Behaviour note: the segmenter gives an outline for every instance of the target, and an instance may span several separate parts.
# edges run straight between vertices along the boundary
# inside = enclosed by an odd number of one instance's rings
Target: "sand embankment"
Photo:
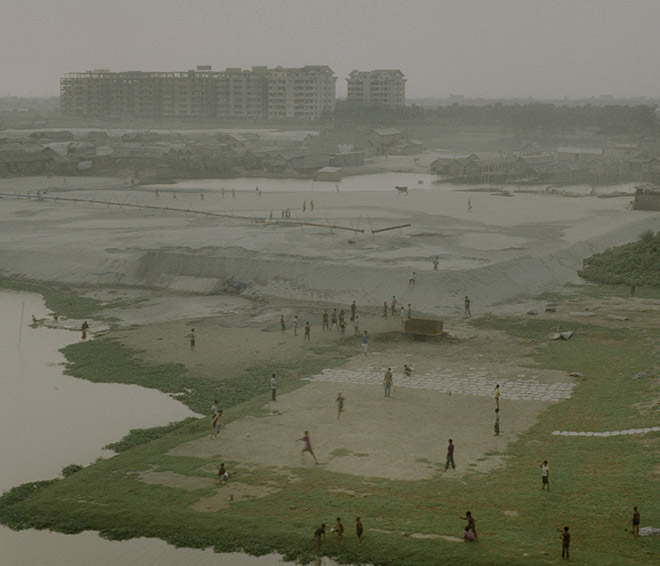
[[[609,247],[636,239],[646,228],[656,229],[658,213],[627,210],[628,199],[569,198],[556,195],[518,193],[509,199],[490,194],[436,189],[416,190],[406,197],[391,192],[311,193],[265,193],[257,201],[252,194],[222,199],[219,193],[180,193],[177,200],[155,200],[153,193],[139,188],[117,190],[98,183],[94,188],[80,187],[75,193],[81,198],[157,203],[170,210],[142,210],[95,204],[2,198],[0,210],[0,261],[2,276],[94,285],[128,285],[203,293],[234,289],[255,296],[273,296],[294,300],[309,300],[379,306],[394,295],[403,303],[412,303],[416,311],[447,316],[461,311],[463,295],[469,294],[480,313],[503,303],[520,301],[576,280],[583,259]],[[205,217],[189,213],[191,209],[264,218],[288,206],[299,220],[352,227],[363,232],[332,230],[322,227],[256,223],[248,220]],[[371,235],[372,229],[410,223],[411,227]],[[303,198],[317,201],[315,212],[298,210]],[[416,271],[416,285],[408,286],[408,275]],[[433,271],[432,259],[439,256],[439,271]],[[471,199],[472,213],[466,210],[467,197]]]

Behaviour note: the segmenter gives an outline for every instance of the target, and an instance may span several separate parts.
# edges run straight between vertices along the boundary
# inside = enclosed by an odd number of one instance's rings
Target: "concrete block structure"
[[[91,117],[108,117],[196,119],[208,118],[213,119],[274,120],[282,119],[313,120],[320,118],[325,112],[334,110],[336,98],[335,89],[336,78],[331,68],[325,65],[296,68],[282,68],[252,67],[251,71],[232,67],[222,71],[213,71],[211,66],[203,65],[185,72],[146,72],[140,71],[114,72],[99,70],[68,74],[60,80],[62,110],[65,115]]]
[[[368,104],[378,104],[390,107],[405,106],[405,86],[406,78],[400,70],[383,70],[363,71],[353,70],[347,79],[347,101]]]

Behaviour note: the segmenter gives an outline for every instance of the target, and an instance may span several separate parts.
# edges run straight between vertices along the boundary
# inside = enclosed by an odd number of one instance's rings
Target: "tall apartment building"
[[[371,104],[381,104],[390,107],[405,106],[405,86],[406,78],[400,70],[385,70],[361,71],[353,70],[347,79],[348,86],[347,101]]]
[[[135,71],[114,73],[107,70],[100,70],[68,74],[60,80],[62,109],[64,114],[91,117],[182,118],[236,118],[253,120],[274,119],[318,119],[324,112],[334,110],[336,77],[328,66],[308,66],[300,68],[278,68],[254,67],[250,70],[231,68],[221,71],[213,71],[211,66],[199,66],[194,70],[183,72],[149,72]]]

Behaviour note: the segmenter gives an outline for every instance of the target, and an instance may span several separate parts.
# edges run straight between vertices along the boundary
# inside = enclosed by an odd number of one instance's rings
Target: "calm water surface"
[[[0,358],[2,362],[0,382],[0,490],[4,491],[18,484],[57,477],[62,468],[72,463],[86,465],[99,458],[113,455],[101,447],[122,437],[131,429],[163,425],[194,414],[182,404],[159,392],[135,386],[116,384],[96,384],[62,374],[64,358],[57,350],[81,338],[78,332],[28,327],[32,314],[41,319],[48,314],[42,300],[38,295],[0,292]],[[284,563],[275,555],[257,558],[241,554],[216,554],[211,550],[176,549],[159,540],[139,539],[124,542],[106,541],[93,532],[71,535],[32,530],[16,532],[0,526],[0,566],[75,565],[113,566],[178,565],[205,566],[271,566]],[[333,563],[324,559],[324,566]]]

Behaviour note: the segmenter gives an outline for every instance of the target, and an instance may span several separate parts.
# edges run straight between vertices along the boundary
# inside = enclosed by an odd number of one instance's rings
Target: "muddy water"
[[[101,447],[119,439],[131,429],[157,426],[180,420],[193,414],[183,405],[161,393],[139,387],[116,384],[95,384],[61,374],[63,358],[58,349],[81,338],[78,332],[29,327],[31,316],[44,317],[48,312],[39,296],[0,291],[0,358],[2,362],[0,379],[0,491],[22,483],[57,477],[64,466],[73,463],[86,465],[98,458],[113,455]],[[142,539],[123,542],[106,541],[91,532],[73,536],[34,530],[15,532],[0,526],[0,566],[17,566],[93,564],[97,566],[180,565],[271,566],[284,563],[275,555],[258,558],[240,554],[217,555],[210,550],[175,549],[160,540]]]

